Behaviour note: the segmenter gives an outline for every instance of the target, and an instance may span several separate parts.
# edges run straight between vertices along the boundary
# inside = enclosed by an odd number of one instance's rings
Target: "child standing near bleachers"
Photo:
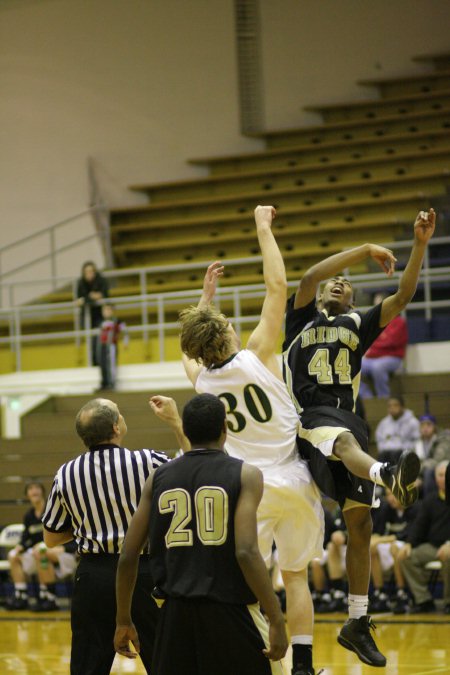
[[[115,389],[118,352],[118,342],[120,334],[123,333],[123,344],[127,348],[129,339],[125,323],[121,321],[114,316],[114,308],[112,304],[108,303],[102,306],[102,321],[100,325],[100,333],[98,343],[98,352],[97,357],[101,372],[101,382],[100,389]]]

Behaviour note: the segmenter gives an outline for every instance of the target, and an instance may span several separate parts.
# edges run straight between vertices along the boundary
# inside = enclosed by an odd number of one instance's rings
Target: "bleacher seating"
[[[182,263],[208,263],[214,259],[242,258],[242,264],[227,267],[221,286],[263,283],[262,267],[259,261],[247,261],[259,253],[253,218],[253,209],[257,203],[273,203],[277,208],[274,230],[285,260],[288,280],[297,280],[309,266],[331,254],[366,241],[381,242],[411,238],[411,227],[417,211],[435,204],[446,196],[450,183],[450,60],[444,55],[426,57],[434,66],[435,72],[400,78],[364,81],[358,84],[375,89],[379,96],[368,100],[306,108],[322,115],[323,123],[298,128],[267,131],[252,135],[265,141],[266,149],[256,152],[189,160],[194,164],[208,167],[209,175],[203,178],[130,186],[148,197],[148,205],[114,207],[110,212],[113,255],[117,268],[135,268],[151,265],[181,265],[177,271],[153,273],[147,276],[147,294],[201,288],[204,269],[185,270]],[[73,311],[57,316],[36,315],[25,318],[22,325],[24,334],[59,330],[73,326]],[[111,297],[138,295],[141,290],[137,275],[118,279],[111,289]],[[72,300],[72,289],[67,288],[40,298],[44,303]],[[140,323],[138,307],[121,308],[121,315],[131,326]],[[260,302],[248,300],[243,309],[252,313],[259,308]],[[427,325],[427,334],[430,338],[443,330]],[[156,308],[149,308],[149,322],[157,321]],[[0,335],[8,335],[9,326],[6,320],[0,327]],[[354,271],[363,272],[369,270],[364,262]],[[174,307],[169,319],[175,321],[178,308]]]

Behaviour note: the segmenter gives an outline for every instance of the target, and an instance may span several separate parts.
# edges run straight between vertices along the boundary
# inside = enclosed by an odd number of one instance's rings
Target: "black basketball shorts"
[[[308,461],[311,473],[320,490],[326,495],[338,502],[342,510],[359,505],[372,506],[374,501],[374,494],[375,486],[372,481],[360,478],[349,472],[342,462],[332,453],[335,440],[342,432],[349,432],[353,435],[363,451],[368,452],[368,433],[367,426],[364,420],[352,412],[327,406],[318,406],[304,410],[300,418],[297,442],[300,456]]]
[[[151,673],[157,675],[283,675],[282,663],[269,661],[262,652],[268,640],[268,626],[259,609],[259,605],[238,605],[203,599],[169,598],[163,604],[155,642]]]

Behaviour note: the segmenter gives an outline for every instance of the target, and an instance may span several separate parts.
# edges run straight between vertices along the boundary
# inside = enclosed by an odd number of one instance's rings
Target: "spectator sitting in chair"
[[[435,605],[428,586],[429,572],[425,567],[431,561],[440,560],[442,564],[442,574],[444,589],[444,612],[450,615],[450,505],[446,503],[445,494],[446,470],[450,463],[445,461],[439,463],[435,470],[436,482],[438,486],[438,493],[432,493],[422,500],[417,517],[411,527],[407,542],[399,552],[397,557],[401,562],[401,569],[414,598],[415,604],[410,611],[414,613],[434,612]]]
[[[74,552],[76,548],[74,542],[50,549],[46,547],[43,541],[43,526],[41,520],[46,503],[44,486],[38,482],[27,483],[25,494],[30,502],[31,507],[24,516],[24,528],[20,543],[11,550],[8,556],[11,575],[14,585],[14,596],[7,601],[6,610],[23,610],[28,608],[27,577],[37,574],[39,582],[39,594],[37,603],[33,609],[37,611],[53,611],[58,609],[55,599],[55,584],[56,578],[55,565],[58,565],[58,576],[63,578],[72,574],[76,566]]]
[[[391,374],[399,370],[406,352],[408,337],[407,325],[405,319],[399,315],[390,321],[362,358],[361,371],[362,378],[371,378],[377,398],[386,398],[390,395],[389,378]],[[362,399],[373,397],[373,393],[368,383],[361,380],[359,393]],[[374,297],[374,304],[379,304],[387,296],[378,292]]]
[[[396,462],[402,451],[414,449],[416,442],[420,438],[419,421],[412,411],[404,407],[404,402],[401,396],[391,396],[387,402],[387,407],[388,415],[381,420],[377,426],[375,434],[378,452],[378,460],[381,462]]]
[[[435,469],[440,461],[450,461],[450,430],[445,429],[441,431],[437,430],[436,418],[431,414],[427,413],[419,417],[420,427],[420,437],[415,446],[415,451],[421,460],[421,478],[423,486],[423,494],[424,496],[437,491],[437,486],[435,480]]]

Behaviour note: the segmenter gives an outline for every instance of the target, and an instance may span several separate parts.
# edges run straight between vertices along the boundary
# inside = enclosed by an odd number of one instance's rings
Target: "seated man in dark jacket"
[[[445,490],[446,470],[449,463],[445,461],[438,464],[435,474],[439,492],[430,494],[422,501],[417,518],[413,524],[408,537],[408,542],[399,552],[398,557],[401,561],[401,568],[415,600],[415,605],[411,611],[415,613],[434,611],[435,607],[428,585],[429,573],[425,568],[426,564],[434,560],[440,560],[442,564],[442,573],[444,585],[444,613],[450,613],[450,506],[445,499]]]

